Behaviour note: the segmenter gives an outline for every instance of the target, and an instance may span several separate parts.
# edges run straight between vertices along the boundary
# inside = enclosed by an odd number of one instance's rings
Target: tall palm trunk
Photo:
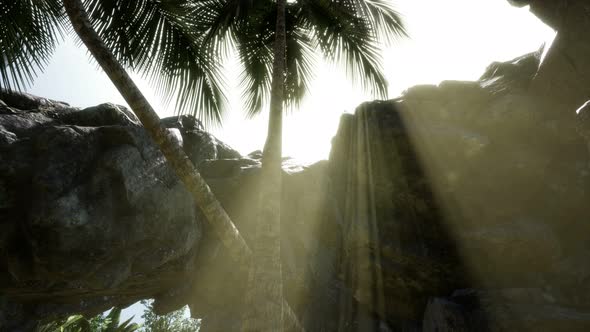
[[[142,123],[155,142],[160,148],[172,168],[193,196],[197,204],[201,209],[214,230],[234,258],[239,261],[249,257],[251,252],[235,226],[200,174],[196,169],[180,145],[176,143],[173,137],[160,123],[159,117],[124,69],[105,45],[91,25],[81,0],[63,0],[64,7],[75,31],[98,63],[113,83]]]
[[[274,45],[274,54],[268,131],[262,159],[262,179],[260,185],[259,218],[256,231],[256,239],[253,244],[253,263],[249,274],[248,289],[244,318],[243,331],[282,331],[284,327],[283,322],[283,292],[281,262],[280,239],[281,231],[280,226],[281,214],[282,178],[282,125],[285,77],[286,73],[286,29],[285,14],[286,0],[277,0],[277,9],[276,31]]]

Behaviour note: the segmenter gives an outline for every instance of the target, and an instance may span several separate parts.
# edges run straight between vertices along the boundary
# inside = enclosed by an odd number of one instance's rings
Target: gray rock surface
[[[557,31],[557,35],[546,55],[543,64],[537,74],[530,92],[534,96],[545,100],[544,107],[548,109],[562,108],[563,112],[549,112],[553,116],[567,116],[590,98],[590,85],[582,83],[590,81],[590,45],[587,34],[590,29],[590,2],[582,0],[508,0],[513,3],[520,6],[529,5],[531,12],[548,25]]]
[[[429,301],[424,317],[423,332],[510,331],[587,331],[590,324],[590,313],[579,311],[579,308],[565,307],[556,302],[551,296],[540,289],[508,289],[481,291],[469,290],[458,290],[450,298],[434,298]]]
[[[1,143],[0,148],[0,256],[2,296],[27,305],[28,319],[81,310],[88,313],[97,313],[115,304],[128,304],[147,296],[151,297],[175,287],[179,280],[188,279],[195,270],[194,260],[202,234],[202,219],[190,196],[167,166],[163,157],[142,128],[133,114],[120,105],[104,104],[81,110],[65,104],[31,96],[1,93],[5,111],[0,114]],[[238,153],[195,126],[175,128],[194,162],[199,165],[207,157],[240,157]],[[17,322],[16,317],[7,317],[7,322]]]

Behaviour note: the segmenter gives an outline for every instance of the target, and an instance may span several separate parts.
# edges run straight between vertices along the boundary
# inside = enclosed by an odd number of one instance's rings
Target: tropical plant
[[[121,308],[115,307],[106,315],[102,314],[90,319],[85,318],[83,315],[74,315],[69,317],[63,321],[54,322],[42,326],[37,329],[37,332],[131,332],[139,330],[139,325],[135,323],[131,323],[133,317],[122,323],[120,321]]]
[[[186,316],[186,307],[182,309],[163,315],[156,315],[153,310],[152,302],[148,301],[142,301],[142,303],[145,307],[142,317],[144,322],[140,330],[142,332],[195,332],[200,330],[200,321]]]

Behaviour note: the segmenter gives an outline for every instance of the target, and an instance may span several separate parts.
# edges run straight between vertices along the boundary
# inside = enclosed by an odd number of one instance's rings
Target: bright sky
[[[537,49],[545,42],[550,43],[554,36],[554,32],[529,13],[527,8],[520,9],[512,7],[504,0],[394,0],[399,11],[404,14],[411,39],[401,41],[384,51],[384,67],[390,84],[389,97],[394,98],[407,88],[417,84],[436,84],[443,80],[475,80],[482,74],[487,65],[494,61],[504,61]],[[352,112],[357,105],[372,98],[350,84],[342,72],[322,63],[318,69],[310,92],[299,110],[286,118],[284,134],[284,154],[305,162],[311,162],[327,158],[330,147],[330,140],[337,130],[339,116],[344,112]],[[84,49],[68,38],[58,49],[52,62],[30,90],[33,94],[65,101],[75,106],[85,107],[107,102],[126,104],[104,74],[88,61],[89,57]],[[223,128],[213,129],[214,134],[244,154],[262,148],[266,133],[266,116],[246,121],[240,107],[240,92],[235,86],[231,96],[232,112],[227,117]],[[138,84],[162,116],[174,115],[174,110],[161,105],[146,82],[136,77]],[[142,308],[137,304],[132,310],[124,311],[125,315],[141,316]],[[235,82],[235,72],[227,74],[230,82]]]
[[[384,69],[390,85],[389,97],[394,98],[407,88],[417,84],[436,84],[443,80],[475,80],[482,74],[487,65],[494,61],[506,60],[537,49],[545,42],[550,42],[554,36],[554,32],[528,12],[527,8],[518,9],[510,6],[506,0],[392,0],[405,19],[412,39],[403,40],[384,50]],[[320,63],[310,90],[300,109],[286,117],[284,135],[284,155],[293,157],[305,163],[327,158],[330,147],[330,141],[337,128],[339,116],[344,112],[352,112],[357,105],[373,98],[351,84],[342,72],[327,64]],[[79,46],[71,39],[67,39],[57,50],[52,62],[38,78],[29,92],[42,96],[65,101],[75,106],[86,107],[105,102],[126,104],[107,78],[89,58],[84,48]],[[244,154],[262,148],[266,133],[266,116],[260,116],[252,120],[246,120],[241,109],[240,90],[234,85],[230,96],[231,112],[227,115],[222,128],[211,128],[212,133]],[[175,114],[172,106],[164,107],[145,81],[135,75],[137,83],[162,117]],[[235,70],[228,70],[228,82],[237,82],[237,74]],[[236,68],[230,62],[227,68]]]

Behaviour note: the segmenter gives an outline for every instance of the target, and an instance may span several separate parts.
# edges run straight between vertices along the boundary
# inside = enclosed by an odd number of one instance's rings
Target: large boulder
[[[167,165],[164,158],[133,115],[121,105],[105,104],[85,109],[72,108],[66,104],[28,95],[2,92],[0,115],[0,265],[1,295],[25,307],[10,314],[5,309],[0,324],[18,323],[20,315],[28,320],[55,317],[75,311],[91,314],[101,312],[113,305],[126,305],[142,298],[151,297],[178,287],[178,281],[186,279],[196,270],[194,262],[202,234],[202,218],[191,197]],[[171,126],[195,163],[200,164],[206,158],[241,157],[238,153],[199,128]]]
[[[423,324],[423,332],[429,332],[507,331],[587,331],[590,326],[590,313],[581,311],[575,307],[568,307],[560,303],[544,290],[535,288],[515,288],[494,290],[479,291],[468,289],[455,291],[449,298],[434,298],[430,300],[426,309]]]

